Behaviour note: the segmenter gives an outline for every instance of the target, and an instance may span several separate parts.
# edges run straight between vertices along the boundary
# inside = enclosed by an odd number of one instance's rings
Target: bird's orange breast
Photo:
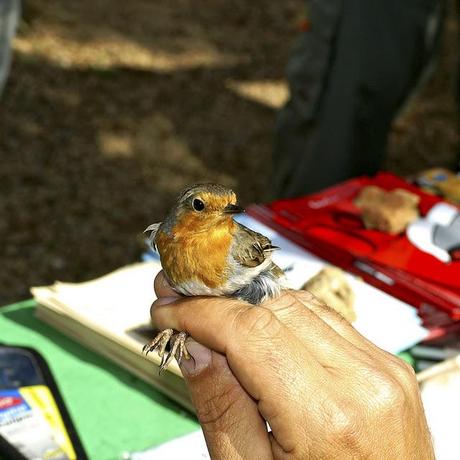
[[[192,216],[184,216],[178,224],[172,228],[171,234],[159,231],[155,239],[163,268],[171,283],[175,286],[191,281],[198,281],[213,289],[218,288],[226,283],[228,275],[227,266],[227,259],[231,244],[235,224],[231,218],[206,227],[206,232],[201,228],[202,224]]]

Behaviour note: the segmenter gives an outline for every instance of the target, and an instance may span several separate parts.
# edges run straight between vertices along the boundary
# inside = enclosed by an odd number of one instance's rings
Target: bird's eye
[[[195,198],[192,203],[193,208],[194,210],[199,212],[204,210],[205,206],[204,202],[202,200]]]

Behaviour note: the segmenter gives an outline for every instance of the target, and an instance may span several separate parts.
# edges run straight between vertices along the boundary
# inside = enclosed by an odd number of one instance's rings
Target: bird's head
[[[236,194],[230,189],[218,184],[209,183],[205,184],[197,184],[187,188],[180,194],[170,217],[174,219],[176,225],[186,227],[190,231],[200,231],[208,229],[214,225],[218,225],[232,220],[232,215],[239,213],[244,212],[244,209],[238,205]]]

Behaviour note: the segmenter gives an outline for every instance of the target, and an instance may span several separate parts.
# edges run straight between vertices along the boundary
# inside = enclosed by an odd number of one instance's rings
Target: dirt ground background
[[[212,180],[237,188],[243,203],[267,200],[267,180],[270,168],[272,134],[275,112],[287,96],[283,72],[304,10],[303,0],[272,1],[174,0],[155,2],[150,0],[69,2],[65,0],[25,0],[22,22],[14,46],[14,60],[10,78],[0,104],[0,238],[1,244],[0,305],[29,297],[28,286],[52,283],[56,280],[79,281],[95,277],[138,259],[142,251],[140,231],[152,222],[161,219],[179,189],[195,181]],[[403,175],[433,165],[451,165],[458,149],[457,119],[453,93],[457,52],[456,21],[451,11],[440,61],[432,79],[396,123],[391,137],[387,168]]]

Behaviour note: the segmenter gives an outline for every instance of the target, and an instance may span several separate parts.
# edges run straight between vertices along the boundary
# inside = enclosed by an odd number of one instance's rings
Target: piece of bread
[[[351,323],[356,319],[356,314],[354,310],[354,294],[346,279],[344,272],[337,267],[327,266],[320,271],[303,285],[302,289],[307,290],[341,315]]]
[[[362,189],[354,201],[355,205],[361,210],[363,222],[366,228],[371,229],[376,229],[391,234],[397,234],[403,232],[411,222],[419,218],[418,204],[420,200],[419,196],[406,190],[398,188],[390,191],[386,191],[376,186],[367,186]]]

